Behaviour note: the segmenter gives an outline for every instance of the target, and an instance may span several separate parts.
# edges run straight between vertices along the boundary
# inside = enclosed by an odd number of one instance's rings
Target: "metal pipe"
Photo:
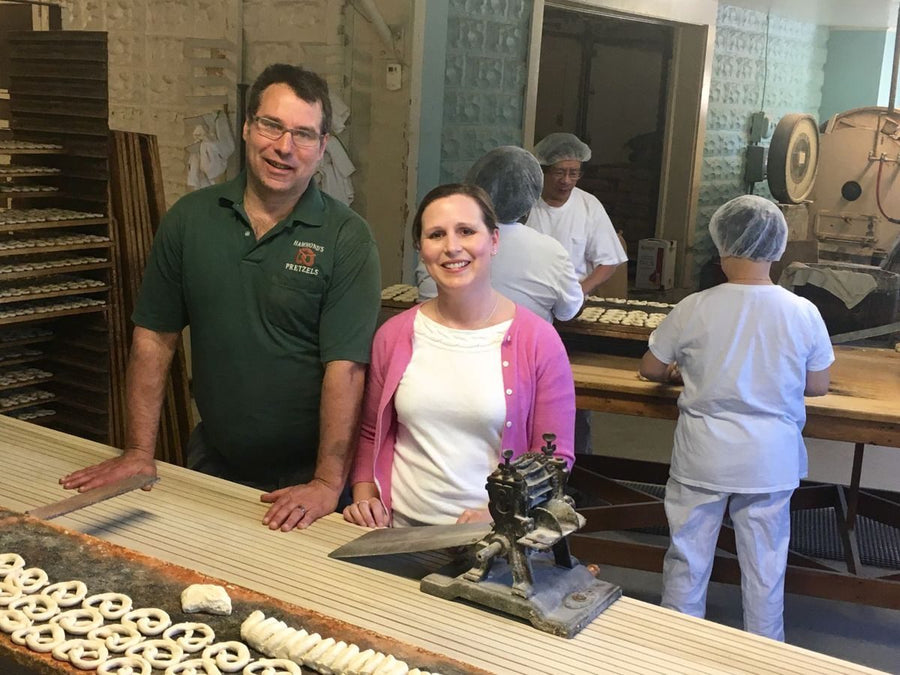
[[[898,6],[898,10],[897,25],[895,33],[895,40],[890,88],[888,101],[889,109],[888,114],[891,115],[895,112],[895,99],[897,87],[898,71],[898,67],[900,67],[900,6]]]

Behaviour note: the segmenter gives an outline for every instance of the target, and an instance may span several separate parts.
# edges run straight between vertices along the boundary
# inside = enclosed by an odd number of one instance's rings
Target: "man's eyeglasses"
[[[270,118],[261,116],[255,116],[251,119],[256,125],[257,130],[262,136],[271,140],[279,140],[285,133],[289,133],[295,146],[301,148],[310,148],[318,145],[322,135],[309,129],[300,128],[296,129],[289,129],[279,122]]]
[[[548,173],[552,178],[557,179],[569,178],[572,179],[577,180],[581,178],[583,174],[583,169],[567,169],[555,168],[549,170]]]

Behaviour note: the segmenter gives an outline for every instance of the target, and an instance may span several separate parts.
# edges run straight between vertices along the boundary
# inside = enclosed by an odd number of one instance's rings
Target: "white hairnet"
[[[535,147],[533,153],[541,165],[549,166],[563,160],[575,160],[581,162],[585,162],[591,159],[591,149],[573,134],[559,132],[550,134],[541,140]]]
[[[762,197],[754,195],[743,195],[729,201],[717,209],[710,220],[709,230],[712,239],[721,257],[734,257],[760,261],[776,261],[780,259],[786,247],[788,230],[786,221],[783,214],[774,203]]]
[[[512,223],[528,213],[541,194],[543,185],[543,173],[537,160],[526,150],[513,146],[501,146],[490,151],[477,160],[466,175],[466,182],[480,187],[486,191],[490,197],[499,223]]]

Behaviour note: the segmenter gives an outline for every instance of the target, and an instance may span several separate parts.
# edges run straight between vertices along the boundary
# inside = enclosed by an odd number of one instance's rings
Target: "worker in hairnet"
[[[806,418],[804,396],[826,395],[833,353],[826,327],[814,304],[771,282],[769,268],[784,252],[788,229],[782,213],[773,203],[759,196],[745,195],[727,202],[714,213],[709,228],[728,282],[688,296],[673,309],[649,338],[649,350],[643,357],[639,372],[650,380],[664,382],[672,380],[676,362],[685,388],[678,398],[679,412],[665,503],[671,538],[664,562],[662,605],[690,615],[704,617],[707,588],[726,506],[733,524],[741,573],[744,627],[747,631],[783,641],[784,582],[790,533],[790,498],[800,479],[807,475],[807,455],[801,434]]]
[[[502,146],[488,152],[471,167],[465,180],[484,189],[491,198],[499,224],[500,244],[492,264],[491,282],[495,290],[550,322],[555,318],[564,321],[572,319],[579,311],[583,303],[581,285],[566,251],[559,242],[518,222],[528,213],[541,194],[544,175],[537,160],[526,150],[513,146]],[[436,297],[436,285],[420,260],[417,270],[417,281],[420,300]]]
[[[582,164],[590,159],[592,150],[572,133],[552,133],[540,141],[534,148],[534,155],[543,167],[544,181],[541,197],[530,212],[527,225],[558,240],[567,250],[581,284],[584,295],[590,295],[595,288],[611,277],[617,267],[627,261],[627,256],[617,236],[610,219],[601,203],[592,195],[575,186],[582,175]]]
[[[618,266],[627,261],[627,256],[617,236],[610,219],[599,199],[575,186],[582,175],[582,164],[591,158],[591,149],[572,133],[552,133],[544,138],[534,147],[533,154],[543,167],[544,181],[541,197],[530,212],[526,224],[538,231],[551,236],[561,243],[568,253],[585,296],[590,295],[601,284],[610,278]],[[577,410],[575,421],[575,453],[588,454],[592,451],[590,410]]]

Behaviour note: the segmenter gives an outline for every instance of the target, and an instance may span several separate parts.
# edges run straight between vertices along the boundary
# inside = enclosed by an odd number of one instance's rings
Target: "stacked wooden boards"
[[[421,569],[433,563],[430,556],[391,557],[378,561],[353,562],[330,559],[326,555],[361,532],[335,514],[322,519],[307,530],[288,533],[270,531],[259,524],[266,510],[256,491],[170,465],[160,465],[161,482],[150,492],[131,493],[60,518],[61,525],[220,579],[491,672],[572,674],[633,673],[847,673],[875,671],[856,665],[677,613],[626,597],[620,599],[572,640],[542,633],[521,622],[473,607],[425,595],[418,590]],[[0,418],[0,454],[7,464],[0,474],[0,503],[20,512],[63,496],[55,477],[117,454],[111,448],[13,420]]]
[[[17,379],[13,384],[0,386],[0,413],[14,415],[103,442],[114,441],[110,380],[110,317],[115,281],[112,265],[115,245],[110,233],[108,211],[107,34],[77,31],[26,31],[7,33],[10,57],[4,75],[9,77],[9,126],[0,140],[0,352],[0,375]],[[29,367],[49,374],[41,382],[22,380],[24,359]]]
[[[133,327],[130,318],[135,306],[155,233],[166,208],[157,140],[155,136],[113,130],[111,138],[111,208],[116,236],[119,244],[116,262],[118,309],[113,318],[114,356],[112,367],[115,397],[113,402],[114,418],[117,422],[114,445],[121,447],[125,441],[125,372]],[[184,449],[193,426],[186,360],[183,346],[179,340],[166,389],[156,456],[165,461],[184,465]]]

